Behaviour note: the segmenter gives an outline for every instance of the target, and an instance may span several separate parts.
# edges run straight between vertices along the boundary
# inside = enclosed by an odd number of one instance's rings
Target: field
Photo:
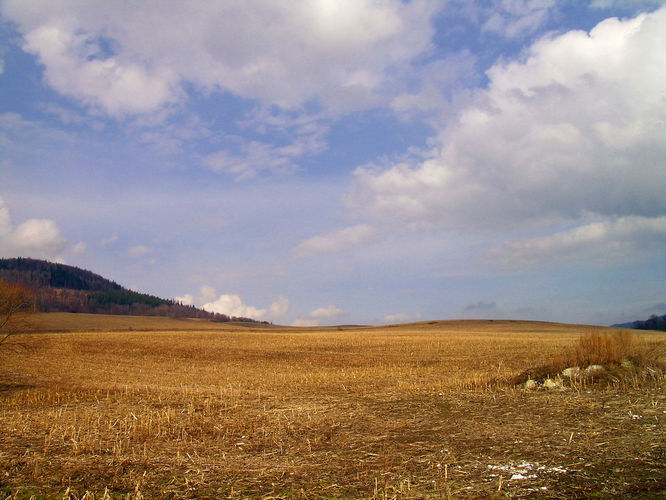
[[[35,329],[44,333],[14,338],[21,344],[0,349],[0,492],[1,498],[378,498],[552,498],[609,497],[666,498],[666,382],[659,368],[625,368],[599,381],[579,379],[560,388],[527,390],[520,384],[527,371],[550,365],[585,334],[614,331],[597,327],[529,322],[489,321],[430,322],[387,327],[359,327],[303,329],[161,319],[58,314],[37,316]],[[662,362],[666,359],[665,335],[655,332],[635,333],[636,340]]]

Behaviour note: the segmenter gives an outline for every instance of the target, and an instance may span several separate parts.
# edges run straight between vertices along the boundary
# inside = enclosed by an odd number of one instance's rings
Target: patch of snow
[[[524,475],[520,473],[515,473],[517,474],[513,474],[509,480],[518,480],[529,479],[533,479],[538,477],[536,474]]]
[[[548,467],[545,465],[523,461],[519,464],[495,465],[490,464],[486,467],[492,471],[499,471],[512,474],[509,480],[515,480],[534,479],[538,478],[538,474],[550,474],[555,473],[557,474],[569,472],[565,468],[556,466],[552,467]],[[499,474],[490,474],[490,477],[497,477]]]

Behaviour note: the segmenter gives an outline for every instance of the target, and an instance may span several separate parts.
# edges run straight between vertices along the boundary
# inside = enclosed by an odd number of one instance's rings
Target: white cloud
[[[216,290],[212,287],[207,285],[200,286],[199,295],[199,303],[203,303],[210,302],[214,301],[217,296]]]
[[[266,314],[267,310],[265,309],[260,309],[244,304],[238,295],[226,294],[221,294],[217,300],[205,304],[201,307],[208,311],[226,315],[233,317],[245,317],[260,320]]]
[[[304,317],[297,318],[292,324],[292,326],[320,326],[322,322],[328,322],[334,318],[341,318],[349,313],[335,305],[328,305],[328,306],[315,309]]]
[[[208,285],[201,286],[197,295],[190,294],[186,294],[182,296],[175,297],[175,300],[179,301],[186,305],[192,305],[201,306],[202,304],[211,303],[217,299],[218,295],[215,289]]]
[[[150,247],[142,245],[138,245],[132,247],[127,250],[127,255],[134,258],[138,258],[143,257],[153,252],[155,250]]]
[[[103,247],[115,242],[118,241],[119,237],[117,232],[113,233],[110,237],[102,239],[100,242],[100,247]]]
[[[39,27],[25,34],[25,50],[38,56],[45,69],[45,76],[48,83],[56,90],[62,94],[80,99],[84,104],[101,108],[111,115],[120,116],[129,113],[142,113],[149,112],[176,100],[177,89],[168,68],[150,68],[130,58],[112,56],[99,58],[101,32],[84,34],[78,33],[73,25],[61,24],[54,22]]]
[[[666,169],[660,167],[666,162],[666,50],[666,8],[628,20],[606,19],[589,33],[575,31],[540,40],[528,49],[521,60],[496,64],[488,72],[489,83],[459,115],[457,122],[441,130],[424,157],[386,165],[369,165],[357,169],[355,188],[349,198],[349,205],[359,213],[376,216],[394,223],[425,222],[456,229],[492,229],[539,224],[555,220],[578,220],[593,213],[601,218],[617,216],[657,216],[666,214]]]
[[[315,327],[320,325],[320,322],[316,320],[312,320],[307,318],[298,318],[291,323],[291,326],[300,327]]]
[[[549,13],[556,5],[555,0],[504,0],[495,4],[492,12],[482,27],[482,31],[491,32],[501,35],[508,38],[514,38],[533,33],[546,21]]]
[[[11,220],[9,210],[7,206],[5,205],[4,201],[0,196],[0,237],[5,237],[11,232],[12,228]]]
[[[242,317],[260,320],[279,321],[285,317],[289,309],[289,300],[284,297],[280,296],[277,301],[271,304],[268,309],[262,309],[244,304],[240,297],[234,294],[222,294],[218,298],[207,303],[203,304],[202,308],[208,311],[226,315],[232,317]],[[202,296],[209,291],[204,291],[204,287],[202,287]],[[190,294],[185,298],[193,298]],[[213,288],[207,287],[211,290]]]
[[[100,0],[70,3],[64,6],[45,0],[3,2],[3,15],[17,23],[25,39],[24,49],[37,56],[44,67],[46,81],[58,91],[114,116],[150,112],[183,99],[182,84],[187,82],[207,91],[224,90],[245,98],[256,99],[266,104],[294,108],[318,98],[327,107],[342,109],[366,107],[378,98],[386,84],[409,67],[409,61],[429,48],[432,32],[430,17],[441,5],[423,0],[406,3],[396,0],[379,3],[367,0],[285,2],[264,0],[238,2],[168,1],[158,4],[136,0],[119,3]]]
[[[329,306],[318,308],[311,312],[308,316],[313,319],[317,319],[321,320],[328,319],[346,314],[346,311],[334,305],[327,305]]]
[[[71,252],[75,255],[82,255],[86,253],[88,245],[85,242],[81,241],[83,242],[79,242],[72,247]]]
[[[339,252],[370,241],[376,235],[376,231],[369,225],[361,224],[337,230],[327,234],[312,237],[300,243],[293,251],[295,256],[302,257],[325,253]]]
[[[655,218],[627,217],[601,222],[592,223],[543,237],[507,242],[500,248],[492,250],[488,256],[490,260],[507,267],[531,266],[564,262],[583,262],[604,265],[612,263],[618,260],[634,259],[661,252],[666,248],[666,216]]]
[[[384,322],[388,324],[396,324],[409,322],[412,318],[410,315],[401,313],[397,313],[393,314],[390,314],[384,317]]]
[[[9,210],[1,197],[0,200],[0,254],[7,257],[20,256],[50,259],[55,259],[64,251],[68,244],[56,223],[49,219],[30,219],[14,227],[11,221]]]
[[[657,8],[664,5],[664,0],[593,0],[590,5],[592,8],[603,9],[617,8],[636,7],[647,9]]]
[[[195,299],[193,295],[189,294],[186,294],[182,296],[178,296],[174,297],[174,300],[183,304],[184,305],[190,306],[195,305]]]
[[[59,254],[66,246],[66,241],[55,222],[48,219],[30,219],[16,227],[10,236],[13,246],[20,249],[29,255],[45,255],[47,256]]]
[[[289,310],[290,306],[290,302],[287,298],[280,296],[277,301],[271,304],[267,313],[267,317],[273,320],[279,320],[284,318],[287,314]]]

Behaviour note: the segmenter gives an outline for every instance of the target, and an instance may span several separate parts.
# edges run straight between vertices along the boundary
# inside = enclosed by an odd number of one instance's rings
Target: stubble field
[[[528,322],[482,321],[432,322],[392,327],[306,329],[123,319],[74,315],[39,316],[36,330],[62,332],[16,337],[22,346],[0,351],[0,493],[3,498],[298,498],[396,498],[525,497],[546,498],[607,497],[666,498],[666,399],[663,373],[658,369],[620,369],[599,382],[580,379],[556,389],[523,390],[525,371],[551,365],[583,335],[613,330],[592,327]],[[638,333],[635,339],[665,361],[664,334]]]

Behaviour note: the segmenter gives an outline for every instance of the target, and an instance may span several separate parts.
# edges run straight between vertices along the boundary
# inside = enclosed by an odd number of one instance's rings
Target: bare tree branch
[[[9,283],[0,279],[0,336],[0,345],[4,344],[11,336],[22,333],[27,329],[24,320],[27,314],[34,312],[34,298],[32,293],[24,286],[19,284]]]

